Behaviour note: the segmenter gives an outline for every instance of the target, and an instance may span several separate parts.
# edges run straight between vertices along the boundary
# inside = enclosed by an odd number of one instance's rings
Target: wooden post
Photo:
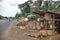
[[[53,25],[52,29],[53,27],[53,32],[55,32],[55,15],[53,15],[53,21],[52,19],[53,23],[52,27]],[[54,35],[54,34],[53,33],[53,35]]]

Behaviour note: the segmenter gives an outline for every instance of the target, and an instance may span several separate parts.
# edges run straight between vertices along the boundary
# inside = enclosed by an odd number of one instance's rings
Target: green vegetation
[[[0,19],[9,19],[7,18],[13,19],[13,17],[8,17],[0,15]]]
[[[9,18],[7,17],[3,17],[7,19]]]
[[[35,9],[35,10],[43,10],[46,11],[46,10],[60,10],[60,1],[52,1],[52,0],[46,0],[45,2],[44,0],[37,0],[37,1],[34,1],[34,3],[33,2],[32,0],[28,0],[28,1],[22,4],[20,4],[18,5],[19,9],[20,9],[21,13],[18,14],[18,12],[15,17],[18,18],[22,16],[26,17],[34,12],[32,12],[33,9]],[[31,4],[34,4],[31,6]],[[35,7],[33,7],[34,5]],[[31,8],[32,6],[33,8]],[[37,3],[36,3],[37,2]],[[35,3],[35,4],[34,3]]]
[[[17,12],[15,16],[16,19],[20,17],[22,15]]]
[[[59,8],[60,4],[60,1],[55,1],[49,0],[51,1],[44,1],[44,2],[40,10],[60,10],[60,6]]]
[[[29,7],[30,3],[28,3],[32,1],[30,0],[22,4],[19,4],[18,6],[21,11],[21,16],[28,17],[26,16],[30,14],[30,5]]]
[[[0,17],[0,19],[3,19],[4,18],[1,14]]]

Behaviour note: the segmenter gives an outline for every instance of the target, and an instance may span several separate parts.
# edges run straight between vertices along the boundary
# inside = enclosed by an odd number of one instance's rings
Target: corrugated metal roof
[[[52,10],[44,11],[40,10],[42,11],[34,11],[32,12],[37,14],[46,13],[51,13],[56,14],[60,14],[60,10]]]
[[[60,14],[60,10],[56,11],[54,13]]]

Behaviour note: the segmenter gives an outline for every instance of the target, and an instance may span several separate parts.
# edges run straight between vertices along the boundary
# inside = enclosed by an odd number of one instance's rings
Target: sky
[[[18,4],[21,4],[25,2],[25,1],[29,1],[27,0],[0,0],[0,15],[7,16],[8,17],[12,16],[13,18],[17,12],[21,12],[20,11],[18,8]]]
[[[0,0],[0,15],[9,17],[11,17],[9,16],[14,17],[17,12],[21,12],[20,11],[18,8],[18,4],[21,4],[29,0]]]

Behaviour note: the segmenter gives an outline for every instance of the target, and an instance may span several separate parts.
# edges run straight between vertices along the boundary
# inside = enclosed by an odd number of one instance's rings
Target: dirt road
[[[2,34],[2,32],[6,31],[4,30],[7,29],[9,25],[12,21],[11,19],[9,22],[9,19],[4,19],[6,20],[1,19],[3,20],[0,20],[0,40],[2,40],[2,36],[1,38]]]
[[[33,40],[33,38],[31,38],[23,33],[26,33],[22,30],[18,29],[16,25],[16,21],[14,20],[5,31],[5,32],[2,33],[2,37],[3,39],[1,40]]]

